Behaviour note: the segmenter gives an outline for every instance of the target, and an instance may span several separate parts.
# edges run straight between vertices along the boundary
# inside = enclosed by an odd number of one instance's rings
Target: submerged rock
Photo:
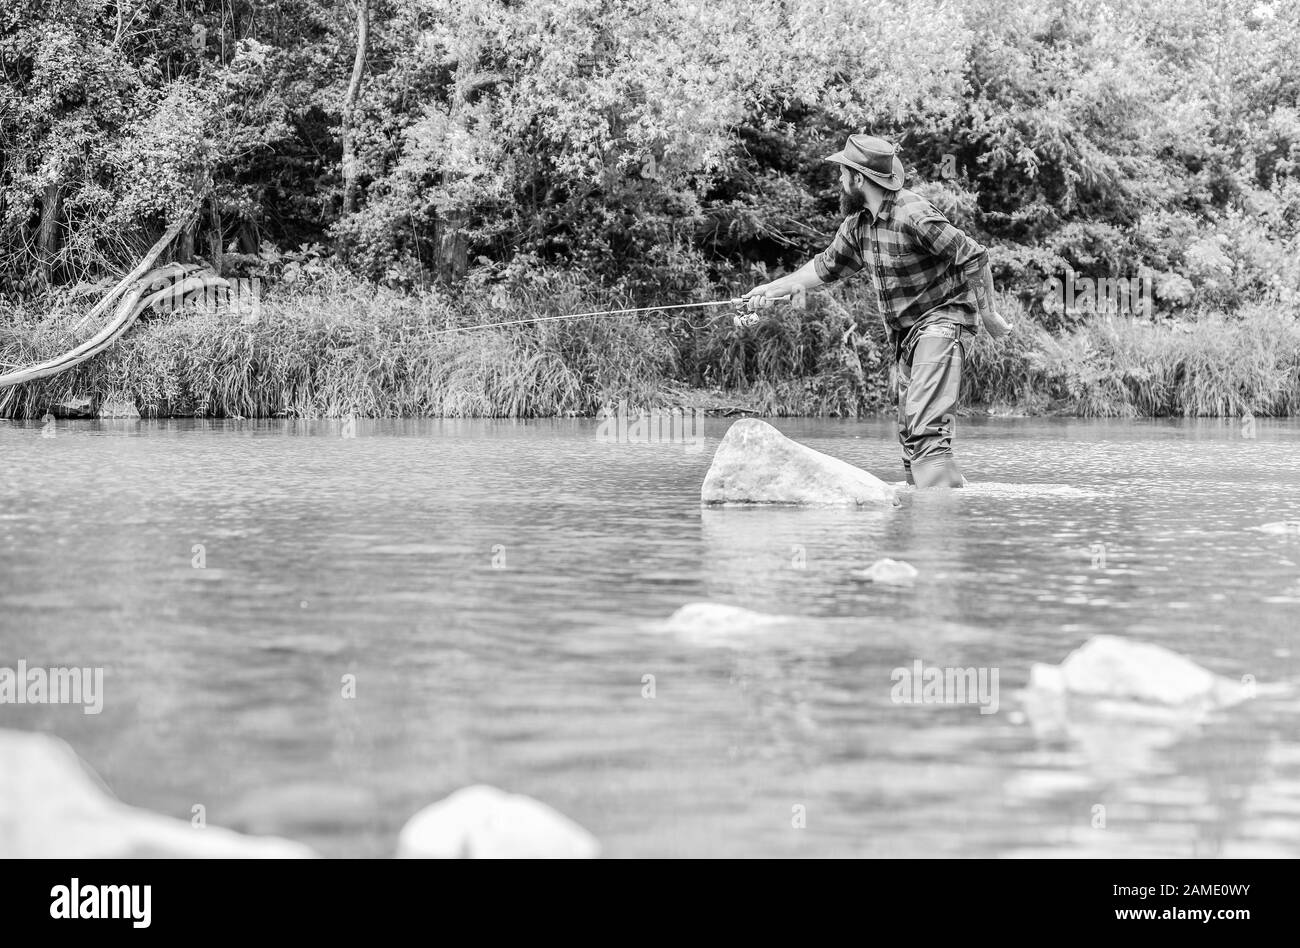
[[[692,629],[705,625],[717,628],[747,628],[757,624],[768,624],[785,621],[786,617],[757,612],[740,607],[720,603],[706,602],[696,602],[684,605],[673,613],[667,621],[667,625],[670,630]]]
[[[720,443],[701,489],[701,500],[708,504],[849,504],[887,506],[897,503],[895,488],[857,467],[809,448],[786,437],[771,425],[757,419],[743,419],[733,424]]]
[[[599,854],[599,843],[589,832],[552,808],[527,796],[511,794],[490,786],[476,785],[458,791],[416,813],[400,831],[397,856],[406,858],[596,858]]]
[[[1253,529],[1269,534],[1278,535],[1300,535],[1300,521],[1279,521],[1264,524]]]
[[[919,574],[915,567],[903,561],[898,561],[888,558],[882,558],[874,563],[869,568],[853,573],[857,577],[878,583],[899,586],[912,586]]]
[[[0,858],[58,858],[77,859],[147,857],[176,858],[302,858],[316,855],[310,848],[282,838],[245,836],[219,827],[194,828],[190,823],[128,806],[110,796],[72,749],[60,739],[42,734],[0,729]]]
[[[746,642],[754,635],[794,621],[793,617],[755,612],[744,608],[714,602],[697,602],[685,605],[674,612],[664,624],[664,628],[682,641],[695,645],[709,645],[732,646]]]
[[[1040,693],[1094,699],[1102,699],[1175,708],[1201,709],[1228,706],[1246,699],[1251,693],[1241,682],[1218,676],[1181,655],[1163,647],[1108,635],[1094,637],[1066,657],[1060,665],[1035,664],[1031,667],[1029,688]]]
[[[79,419],[96,417],[96,411],[95,400],[89,396],[73,396],[54,403],[48,409],[56,418],[65,419]]]
[[[695,602],[684,605],[667,618],[648,622],[642,628],[647,635],[668,633],[687,646],[729,649],[747,661],[764,655],[782,664],[789,655],[828,657],[856,652],[868,638],[874,647],[888,646],[936,656],[935,662],[951,655],[953,665],[969,647],[987,647],[999,640],[995,629],[928,618],[915,620],[883,616],[823,616],[782,613],[765,613],[715,602]]]

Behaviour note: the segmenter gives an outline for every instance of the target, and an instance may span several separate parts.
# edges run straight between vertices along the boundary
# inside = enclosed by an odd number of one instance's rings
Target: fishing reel
[[[734,298],[730,302],[741,310],[733,315],[733,325],[737,328],[746,328],[757,324],[763,318],[759,310],[769,308],[778,302],[791,300],[791,295],[769,298]]]

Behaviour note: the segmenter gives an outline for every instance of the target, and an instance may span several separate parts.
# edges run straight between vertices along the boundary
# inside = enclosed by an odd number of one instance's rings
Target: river
[[[103,667],[103,713],[72,706],[0,705],[0,726],[52,732],[68,740],[122,800],[178,817],[302,838],[327,855],[387,855],[408,816],[457,788],[481,781],[542,799],[590,829],[610,856],[1300,856],[1300,702],[1265,696],[1193,722],[1082,720],[1048,733],[1017,700],[1034,662],[1057,663],[1093,635],[1107,633],[1166,646],[1229,678],[1294,683],[1300,670],[1300,537],[1253,528],[1300,517],[1300,421],[1161,420],[973,419],[959,423],[958,447],[971,488],[906,495],[893,511],[701,508],[697,491],[728,419],[705,419],[699,443],[609,443],[591,420],[225,421],[0,423],[0,665]],[[888,421],[775,420],[785,434],[893,480],[901,477]],[[973,705],[897,703],[890,675],[917,663],[998,670],[997,713]],[[664,621],[683,605],[704,600],[794,617],[777,637],[703,643],[671,633]],[[854,572],[888,555],[920,571],[911,588],[864,583]]]

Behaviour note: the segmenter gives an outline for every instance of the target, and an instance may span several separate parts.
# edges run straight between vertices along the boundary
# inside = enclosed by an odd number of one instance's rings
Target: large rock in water
[[[397,856],[407,858],[593,858],[599,855],[599,843],[589,832],[547,805],[526,796],[511,794],[490,786],[478,785],[462,789],[418,812],[404,826],[399,836]]]
[[[1169,748],[1198,738],[1209,715],[1258,695],[1285,692],[1286,686],[1257,685],[1251,680],[1236,681],[1215,674],[1183,656],[1159,645],[1099,634],[1068,655],[1060,665],[1033,664],[1028,687],[1019,695],[1025,718],[1041,741],[1069,741],[1085,760],[1092,779],[1103,784],[1128,785],[1146,775],[1167,771],[1170,762],[1161,755]]]
[[[848,504],[886,506],[897,503],[895,489],[862,469],[804,446],[784,436],[772,426],[758,419],[743,419],[732,425],[720,443],[700,491],[703,503],[842,505]]]
[[[1218,676],[1183,656],[1160,646],[1107,635],[1097,635],[1073,652],[1058,666],[1035,664],[1031,667],[1029,688],[1040,693],[1199,710],[1229,706],[1245,700],[1251,693],[1243,683]]]
[[[174,858],[296,858],[316,855],[309,847],[283,839],[250,837],[216,827],[195,828],[189,823],[128,806],[111,797],[93,777],[72,749],[63,741],[45,734],[0,730],[0,858],[52,858],[79,859],[149,857]]]

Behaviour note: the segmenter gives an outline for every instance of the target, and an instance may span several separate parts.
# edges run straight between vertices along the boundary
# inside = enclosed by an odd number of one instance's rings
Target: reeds
[[[407,296],[333,274],[308,285],[280,286],[260,300],[254,313],[203,305],[146,317],[106,354],[52,379],[0,391],[0,416],[38,417],[72,397],[125,399],[147,416],[339,417],[462,416],[527,417],[592,415],[621,401],[641,408],[677,404],[685,389],[712,390],[761,414],[860,416],[890,405],[890,364],[866,290],[853,284],[810,296],[807,310],[778,309],[758,327],[737,328],[727,308],[562,321],[448,333],[448,328],[635,305],[635,301],[569,274],[543,274],[505,293],[493,286]],[[1007,303],[1018,332],[998,342],[981,333],[969,348],[965,404],[1090,416],[1293,414],[1300,410],[1300,321],[1294,313],[1259,306],[1176,324],[1097,318],[1066,334],[1051,334]],[[29,315],[0,325],[0,364],[23,366],[65,350],[95,331],[81,317],[90,302],[81,300],[39,320]]]
[[[1207,314],[1188,322],[1157,322],[1099,317],[1064,335],[1053,336],[1020,315],[1018,332],[1003,343],[979,336],[970,352],[967,395],[972,402],[1087,416],[1288,416],[1300,411],[1300,316],[1279,308],[1254,304],[1233,315]]]
[[[675,355],[667,337],[634,318],[593,319],[448,333],[453,326],[477,326],[559,313],[594,301],[561,287],[545,301],[532,291],[510,296],[404,296],[359,284],[281,293],[259,301],[255,314],[202,305],[151,316],[103,356],[53,379],[0,392],[0,414],[33,418],[74,397],[121,398],[134,403],[144,416],[182,415],[268,417],[443,415],[530,416],[587,415],[621,399],[648,405],[673,371]],[[0,362],[27,364],[69,348],[78,341],[75,314],[56,315],[35,326],[0,328]]]

